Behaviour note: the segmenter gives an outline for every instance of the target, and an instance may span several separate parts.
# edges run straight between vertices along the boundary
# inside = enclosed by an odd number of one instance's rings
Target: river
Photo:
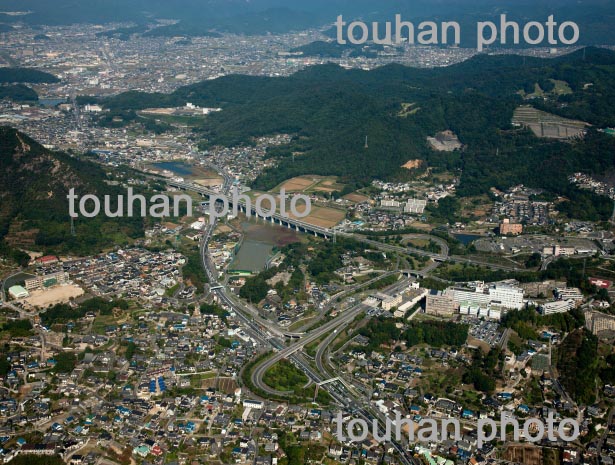
[[[53,107],[62,103],[66,103],[66,99],[60,98],[39,98],[38,103],[43,106],[48,106]]]
[[[183,177],[190,176],[193,174],[193,165],[180,161],[172,161],[168,162],[164,162],[154,163],[151,165],[156,169],[162,170],[166,170]]]
[[[274,254],[277,249],[282,247],[287,244],[299,241],[300,237],[296,231],[266,222],[253,220],[246,220],[241,223],[241,228],[244,234],[244,240],[237,254],[229,267],[229,271],[243,271],[258,272],[264,269],[270,257]]]
[[[464,245],[466,246],[473,242],[474,241],[479,239],[484,236],[473,234],[452,234],[455,239],[456,239]]]

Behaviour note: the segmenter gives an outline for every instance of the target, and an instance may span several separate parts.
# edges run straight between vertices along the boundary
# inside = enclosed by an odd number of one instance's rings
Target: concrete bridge
[[[271,216],[267,217],[260,215],[256,210],[254,203],[250,205],[250,216],[262,219],[271,223],[280,225],[300,232],[312,234],[317,237],[330,238],[335,234],[329,229],[316,226],[297,219],[283,216],[277,213]],[[190,183],[172,181],[168,181],[167,185],[181,190],[194,192],[204,196],[219,196],[224,194],[215,191],[208,188]],[[247,214],[248,207],[245,201],[240,201],[237,206],[237,209]],[[233,206],[233,200],[232,196],[226,195],[229,205]]]

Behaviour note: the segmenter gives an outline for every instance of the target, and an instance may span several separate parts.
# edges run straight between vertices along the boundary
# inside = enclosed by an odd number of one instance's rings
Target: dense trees
[[[79,218],[75,220],[77,235],[72,235],[68,213],[67,197],[69,186],[74,188],[78,194],[97,194],[100,199],[107,193],[113,200],[126,191],[119,186],[111,186],[106,183],[107,173],[98,165],[84,158],[72,157],[62,153],[49,151],[27,136],[9,127],[0,127],[0,195],[2,199],[2,214],[0,218],[0,254],[11,255],[20,262],[26,258],[14,253],[2,241],[8,232],[10,225],[17,219],[23,230],[39,231],[35,237],[35,244],[55,253],[70,252],[84,255],[98,252],[106,246],[127,244],[130,240],[142,235],[144,219],[137,217],[108,218],[103,215],[89,219]]]
[[[49,73],[33,69],[25,68],[10,68],[0,68],[0,83],[56,83],[60,80],[55,76]]]
[[[422,159],[435,171],[447,170],[461,173],[460,196],[484,194],[492,187],[504,189],[516,184],[545,188],[568,198],[561,205],[562,212],[578,219],[603,220],[608,218],[612,205],[609,200],[570,186],[566,176],[574,171],[603,172],[614,165],[615,139],[592,130],[584,140],[564,142],[536,138],[530,131],[510,127],[513,111],[523,100],[517,91],[540,84],[546,91],[552,88],[556,79],[570,82],[574,97],[552,93],[548,101],[541,103],[545,110],[603,125],[615,125],[612,101],[615,97],[615,52],[588,48],[584,61],[581,52],[550,60],[505,56],[479,56],[460,64],[445,68],[419,69],[390,65],[369,72],[342,69],[333,65],[312,67],[285,78],[230,76],[184,87],[168,95],[131,92],[107,99],[104,104],[114,111],[129,112],[147,107],[183,105],[186,101],[205,106],[222,106],[224,111],[211,115],[200,131],[208,144],[249,144],[254,136],[283,132],[297,134],[290,144],[270,151],[281,160],[276,168],[267,170],[255,181],[254,188],[267,189],[294,175],[305,174],[337,175],[349,190],[368,185],[374,178],[405,180],[412,174],[400,167],[409,159]],[[463,150],[450,153],[432,151],[425,138],[445,129],[453,129],[465,146]],[[457,219],[455,200],[445,200],[443,205],[433,212],[439,220],[449,222]],[[402,103],[414,103],[414,114],[400,116]],[[595,84],[590,89],[582,87],[587,81]],[[292,152],[303,153],[301,157],[291,157]],[[369,140],[368,148],[364,147],[365,135]],[[598,104],[599,95],[606,103]]]
[[[200,252],[197,247],[193,250],[186,252],[186,262],[182,268],[182,274],[184,279],[189,281],[196,287],[199,292],[202,292],[204,284],[208,282],[208,278],[203,268],[201,258]]]
[[[41,320],[44,325],[49,326],[55,324],[63,324],[83,317],[89,312],[99,313],[102,315],[108,315],[112,314],[112,310],[117,307],[123,310],[128,309],[128,302],[120,299],[109,301],[99,297],[95,297],[85,301],[76,307],[66,304],[57,304],[48,309],[44,312],[40,314]]]
[[[477,390],[487,393],[492,393],[495,388],[495,380],[498,375],[496,369],[502,355],[501,351],[495,349],[491,349],[486,356],[479,350],[475,351],[471,367],[465,373],[463,377],[464,383],[473,384]]]
[[[18,265],[23,267],[27,266],[30,261],[30,256],[26,253],[18,249],[9,246],[4,240],[0,240],[0,255],[7,258],[12,261]],[[1,231],[0,234],[1,237]]]
[[[38,94],[31,88],[23,84],[16,84],[14,85],[0,85],[0,100],[5,99],[9,99],[18,102],[33,102],[38,100]]]
[[[439,347],[452,346],[459,347],[466,343],[468,332],[468,326],[451,322],[433,321],[424,321],[418,322],[412,321],[404,331],[397,328],[395,320],[390,318],[377,318],[369,321],[367,325],[360,330],[361,334],[369,338],[370,340],[367,350],[369,351],[377,349],[384,344],[392,344],[397,342],[405,341],[408,346],[412,346],[424,343],[434,347]]]
[[[208,315],[214,315],[218,316],[221,320],[225,321],[228,314],[224,309],[215,304],[210,304],[204,303],[200,305],[200,310],[201,314]]]
[[[439,223],[444,223],[453,224],[456,222],[461,220],[460,213],[460,204],[459,200],[453,197],[445,197],[438,202],[437,206],[430,206],[429,211],[433,220]]]
[[[583,404],[590,404],[595,401],[597,377],[599,365],[598,348],[598,341],[596,337],[589,332],[583,329],[579,329],[568,335],[562,342],[558,349],[557,358],[557,367],[559,371],[561,381],[566,390],[573,398],[577,402]]]
[[[3,324],[0,331],[7,331],[12,338],[19,337],[25,337],[33,334],[31,321],[27,320],[15,320],[13,321],[9,321]]]
[[[257,303],[265,298],[270,287],[266,281],[276,275],[278,268],[271,268],[256,275],[246,279],[244,286],[240,290],[240,296],[252,303]]]
[[[281,391],[296,391],[300,395],[302,389],[309,380],[305,374],[297,368],[290,362],[286,360],[282,360],[265,372],[263,380],[266,384],[274,389]]]
[[[514,330],[524,339],[538,339],[538,334],[537,330],[543,327],[551,328],[557,331],[568,332],[584,326],[585,322],[583,312],[579,309],[574,309],[565,313],[542,316],[537,313],[536,308],[529,307],[524,309],[515,311],[510,311],[502,318],[502,325]]]
[[[77,361],[77,357],[75,354],[68,352],[60,352],[54,357],[56,361],[56,365],[54,367],[54,371],[58,373],[70,373],[75,368]]]

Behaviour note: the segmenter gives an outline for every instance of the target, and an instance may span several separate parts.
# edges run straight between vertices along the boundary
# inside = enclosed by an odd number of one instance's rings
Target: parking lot
[[[500,343],[503,334],[498,323],[493,321],[482,321],[477,318],[463,316],[462,322],[470,325],[469,332],[469,336],[489,344],[489,346],[494,347]]]

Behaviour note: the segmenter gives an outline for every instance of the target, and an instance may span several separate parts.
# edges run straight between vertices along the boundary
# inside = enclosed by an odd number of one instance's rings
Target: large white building
[[[577,288],[563,287],[565,288],[558,288],[554,291],[556,295],[559,300],[572,300],[576,302],[582,302],[584,298],[582,292]]]
[[[52,287],[52,286],[66,284],[69,280],[69,274],[63,271],[61,272],[53,273],[45,275],[41,275],[31,278],[25,280],[25,287],[28,291]]]
[[[524,294],[521,288],[507,284],[498,283],[488,286],[481,284],[474,289],[453,288],[449,289],[456,304],[460,304],[465,303],[474,306],[483,306],[481,307],[495,306],[507,309],[513,309],[517,310],[523,308],[524,304],[523,298]]]
[[[559,313],[565,313],[571,310],[576,306],[574,300],[559,300],[561,301],[549,302],[540,305],[539,310],[541,314],[546,315],[554,314]]]
[[[524,305],[524,292],[522,289],[515,286],[504,284],[497,284],[489,288],[489,294],[491,298],[491,304],[508,309],[521,309]]]
[[[390,199],[382,199],[380,205],[384,208],[399,208],[401,205],[399,201]]]
[[[412,199],[408,199],[404,207],[404,213],[423,214],[427,204],[427,200],[419,200],[414,198]]]

